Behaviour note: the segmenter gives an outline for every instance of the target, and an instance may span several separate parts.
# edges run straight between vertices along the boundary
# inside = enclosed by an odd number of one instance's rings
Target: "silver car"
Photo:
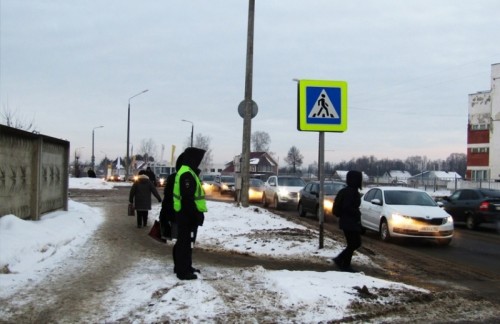
[[[424,191],[412,188],[396,187],[376,187],[367,191],[362,198],[360,210],[361,210],[361,224],[363,228],[372,230],[378,232],[380,237],[384,241],[388,241],[392,238],[397,237],[431,239],[436,240],[441,244],[446,245],[451,242],[453,235],[454,227],[453,218],[441,208],[437,204],[432,197]]]
[[[270,176],[264,184],[264,191],[262,197],[262,203],[266,208],[269,204],[276,209],[279,209],[283,206],[290,205],[297,207],[300,197],[299,192],[305,185],[305,181],[299,177],[293,176]]]

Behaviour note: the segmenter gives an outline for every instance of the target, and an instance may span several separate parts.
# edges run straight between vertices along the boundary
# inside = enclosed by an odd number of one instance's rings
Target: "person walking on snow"
[[[139,228],[147,226],[148,216],[148,211],[151,210],[151,193],[158,199],[158,202],[162,202],[161,196],[159,194],[156,188],[142,169],[139,173],[138,180],[132,185],[129,196],[129,202],[134,205],[136,211],[137,217],[137,227]]]
[[[177,238],[173,251],[174,255],[174,271],[179,279],[184,280],[189,280],[198,279],[194,272],[200,272],[192,266],[192,247],[195,243],[198,226],[202,226],[204,221],[204,214],[207,210],[205,195],[201,182],[198,176],[200,172],[198,168],[205,154],[205,150],[193,147],[189,147],[183,152],[182,165],[176,174],[173,192],[173,198],[176,221],[178,229]]]
[[[347,187],[340,190],[335,198],[333,210],[335,215],[339,218],[339,228],[343,230],[347,244],[346,248],[336,257],[333,260],[340,270],[348,272],[355,272],[351,266],[351,261],[354,251],[361,246],[361,233],[362,229],[361,224],[361,213],[359,208],[361,203],[361,196],[359,190],[362,189],[362,172],[352,170],[347,173],[346,180]]]

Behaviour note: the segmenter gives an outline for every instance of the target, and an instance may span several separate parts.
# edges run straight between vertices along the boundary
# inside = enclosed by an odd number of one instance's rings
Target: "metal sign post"
[[[319,197],[319,208],[318,212],[319,224],[319,247],[321,250],[324,246],[324,136],[324,132],[320,131],[319,134],[319,146],[318,150],[319,152],[318,173],[320,182]]]
[[[343,132],[347,130],[347,82],[343,81],[300,80],[294,79],[294,81],[298,81],[298,99],[297,110],[298,108],[297,129],[300,131],[319,131],[318,166],[318,175],[320,183],[319,194],[319,208],[318,212],[319,224],[319,248],[324,248],[324,132]]]

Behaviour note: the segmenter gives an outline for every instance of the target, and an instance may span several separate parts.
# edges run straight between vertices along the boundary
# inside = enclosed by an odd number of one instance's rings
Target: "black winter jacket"
[[[158,192],[156,188],[150,180],[148,176],[144,175],[140,175],[138,180],[132,185],[129,196],[129,202],[134,204],[135,210],[151,210],[151,194],[153,194],[158,200],[160,202],[162,201],[161,197]]]
[[[339,207],[339,228],[346,231],[352,231],[361,232],[362,229],[361,224],[361,213],[359,209],[361,202],[361,196],[359,192],[362,184],[362,173],[358,171],[349,171],[346,179],[347,187],[343,188],[337,195],[336,199],[339,199],[340,206]]]

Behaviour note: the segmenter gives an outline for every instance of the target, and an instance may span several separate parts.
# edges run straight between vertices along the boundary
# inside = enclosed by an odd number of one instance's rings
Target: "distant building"
[[[250,159],[250,167],[249,172],[251,177],[257,177],[266,180],[269,176],[278,174],[278,164],[270,154],[266,152],[250,152],[249,161]],[[235,156],[234,160],[226,164],[225,168],[222,172],[222,174],[240,173],[240,155]]]
[[[381,177],[380,181],[381,183],[394,184],[407,184],[408,179],[412,176],[408,171],[392,170],[391,171],[385,172],[383,176]]]
[[[462,177],[457,173],[453,171],[425,171],[415,175],[407,179],[408,185],[413,186],[419,186],[423,185],[428,186],[443,187],[447,187],[448,183],[457,181],[462,180]]]
[[[339,180],[345,182],[346,180],[347,175],[348,171],[342,170],[336,170],[333,175],[332,178],[335,180]],[[363,182],[367,182],[369,179],[368,175],[366,173],[362,172],[362,174]]]
[[[478,92],[473,94],[469,94],[468,113],[467,146],[467,164],[466,179],[475,181],[488,180],[500,181],[500,63],[492,64],[491,81],[491,90]]]

